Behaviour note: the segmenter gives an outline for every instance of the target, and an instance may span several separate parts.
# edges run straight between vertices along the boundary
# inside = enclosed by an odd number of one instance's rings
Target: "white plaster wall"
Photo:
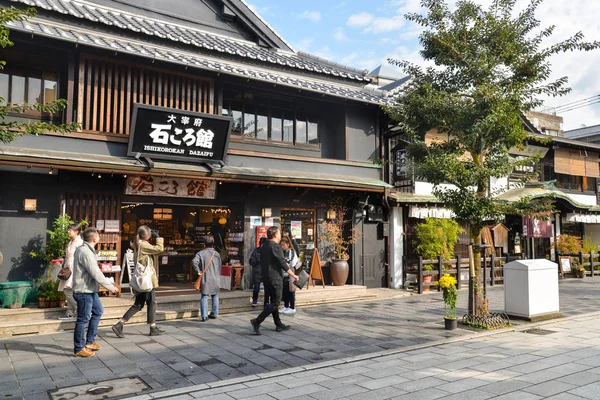
[[[404,251],[403,211],[403,207],[394,207],[392,211],[390,229],[390,247],[391,255],[390,259],[391,263],[390,269],[391,273],[391,280],[390,284],[392,288],[399,289],[403,287],[402,274],[403,271],[402,258]]]
[[[415,184],[415,194],[418,195],[433,195],[433,189],[434,185],[430,183],[426,182],[422,182],[416,181]],[[442,184],[438,186],[444,188],[454,189],[457,187],[456,186],[448,184]]]
[[[596,204],[596,196],[594,195],[584,195],[567,193],[567,195],[575,201],[580,203],[582,204],[595,206]]]
[[[495,192],[500,189],[504,191],[508,190],[508,179],[507,177],[503,177],[501,178],[491,178],[490,181],[490,188],[492,192]]]

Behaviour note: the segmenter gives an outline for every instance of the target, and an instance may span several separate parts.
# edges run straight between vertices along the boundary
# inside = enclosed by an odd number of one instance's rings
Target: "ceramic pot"
[[[429,291],[429,287],[431,282],[432,282],[432,276],[430,275],[426,275],[424,276],[423,277],[423,291]]]
[[[347,260],[343,259],[332,259],[331,264],[330,271],[332,283],[336,286],[344,286],[348,278],[349,272],[349,266]]]
[[[448,330],[453,330],[457,329],[457,318],[450,318],[444,317],[445,325],[445,329]]]

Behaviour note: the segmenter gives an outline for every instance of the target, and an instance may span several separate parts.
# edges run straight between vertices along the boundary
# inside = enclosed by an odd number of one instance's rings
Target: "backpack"
[[[130,280],[130,286],[137,292],[150,292],[153,288],[152,277],[154,272],[149,263],[149,258],[145,266],[138,261],[137,262],[133,272],[133,275]],[[137,255],[136,260],[139,260],[139,249]]]

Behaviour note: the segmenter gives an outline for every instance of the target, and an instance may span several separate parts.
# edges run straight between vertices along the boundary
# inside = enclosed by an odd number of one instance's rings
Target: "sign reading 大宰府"
[[[216,181],[196,179],[187,179],[163,177],[143,176],[128,176],[126,182],[125,195],[159,196],[191,198],[215,199],[216,195]]]
[[[129,139],[128,156],[141,156],[153,158],[198,163],[216,163],[223,164],[226,156],[232,120],[231,118],[215,115],[135,103],[133,111],[132,126]]]

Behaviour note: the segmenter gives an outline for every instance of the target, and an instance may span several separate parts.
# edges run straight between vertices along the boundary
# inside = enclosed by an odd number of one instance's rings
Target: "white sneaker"
[[[296,312],[296,310],[291,308],[288,308],[288,310],[287,314],[290,315],[294,315]]]
[[[285,307],[283,307],[279,309],[280,313],[287,314],[289,310],[289,308]]]
[[[72,316],[66,316],[64,317],[59,317],[58,319],[62,321],[76,321],[76,317]]]

